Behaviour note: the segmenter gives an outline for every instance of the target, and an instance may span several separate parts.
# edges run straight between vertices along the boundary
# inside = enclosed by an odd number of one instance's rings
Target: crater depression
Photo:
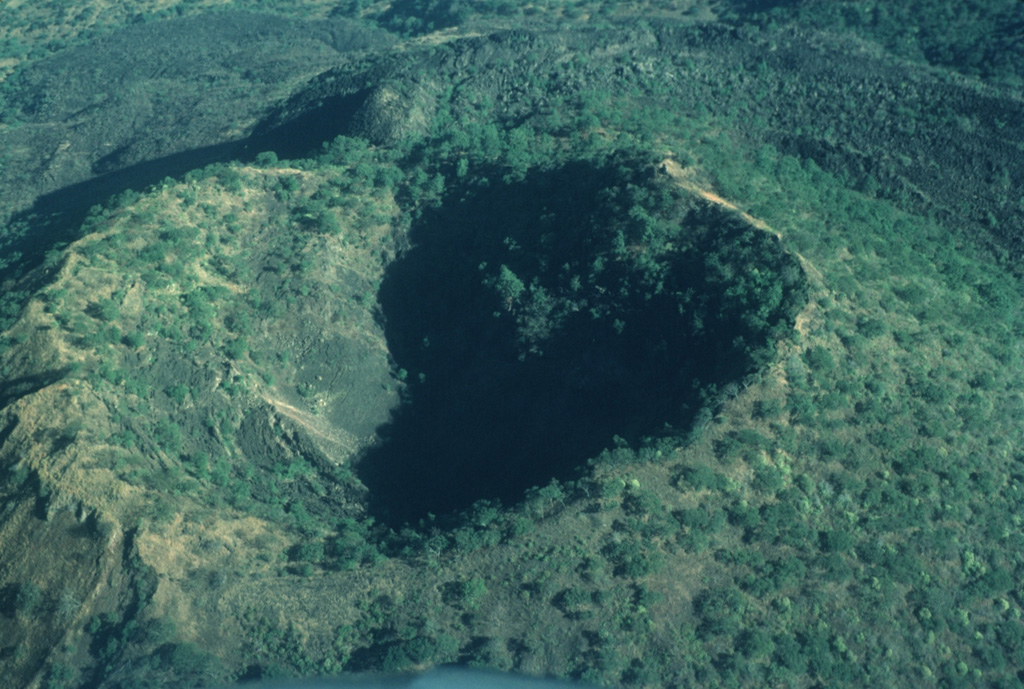
[[[379,294],[382,318],[397,377],[406,383],[403,404],[377,432],[378,442],[359,459],[356,472],[369,489],[371,513],[393,527],[464,509],[483,499],[514,504],[528,488],[571,477],[618,437],[635,446],[658,434],[685,434],[719,389],[772,359],[775,343],[786,336],[807,295],[801,267],[773,234],[752,226],[737,214],[693,197],[647,163],[621,157],[581,162],[527,175],[484,175],[449,191],[440,205],[422,213],[409,231],[410,247],[388,269]]]

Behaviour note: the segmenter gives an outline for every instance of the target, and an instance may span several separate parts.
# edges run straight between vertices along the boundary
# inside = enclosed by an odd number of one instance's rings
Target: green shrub
[[[245,357],[248,350],[248,344],[246,338],[239,336],[234,339],[229,341],[225,346],[225,351],[229,358],[233,360],[239,360]]]
[[[276,153],[272,151],[265,151],[258,154],[255,159],[256,166],[265,167],[270,167],[275,166],[278,162],[278,157]]]
[[[146,342],[145,335],[140,332],[134,332],[124,335],[122,342],[123,344],[131,348],[136,349],[145,346]]]
[[[90,310],[91,315],[105,322],[111,322],[118,321],[121,316],[119,304],[111,299],[100,299]]]
[[[461,601],[463,606],[471,610],[476,610],[480,605],[483,599],[487,594],[487,588],[485,582],[480,577],[474,577],[462,583],[461,594]]]
[[[18,585],[14,598],[14,609],[17,614],[28,617],[34,615],[39,609],[43,599],[43,595],[41,590],[37,585],[32,582],[26,582]]]
[[[726,486],[726,477],[716,472],[706,465],[700,465],[696,466],[688,467],[683,468],[678,481],[694,489],[698,490],[702,489],[723,490]]]
[[[180,427],[174,422],[165,419],[158,422],[153,429],[153,438],[157,445],[164,451],[171,455],[176,455],[182,450],[183,438]]]
[[[318,540],[304,543],[292,547],[289,552],[289,559],[293,562],[320,563],[324,561],[325,557],[325,545],[323,541]]]

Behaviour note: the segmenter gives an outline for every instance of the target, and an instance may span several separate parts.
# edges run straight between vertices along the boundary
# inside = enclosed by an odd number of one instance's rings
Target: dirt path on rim
[[[746,221],[759,229],[772,233],[781,240],[783,235],[763,221],[739,209],[736,205],[712,191],[702,187],[696,182],[696,174],[694,168],[682,168],[678,162],[670,158],[666,158],[661,163],[662,169],[682,188],[714,204],[736,212]],[[805,271],[819,284],[824,284],[824,278],[820,271],[802,255],[794,251],[793,254],[797,257]]]
[[[750,224],[760,229],[771,232],[781,239],[781,234],[769,226],[765,222],[742,211],[734,204],[713,192],[698,185],[695,179],[696,175],[692,168],[683,168],[674,160],[667,158],[661,162],[663,170],[673,178],[679,186],[715,204],[737,212]]]

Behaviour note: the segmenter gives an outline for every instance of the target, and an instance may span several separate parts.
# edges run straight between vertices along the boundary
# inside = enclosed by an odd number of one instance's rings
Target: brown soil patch
[[[333,430],[326,421],[283,400],[272,395],[265,389],[260,391],[260,397],[274,408],[280,414],[290,419],[319,441],[328,456],[336,460],[349,457],[358,449],[358,444],[352,435],[346,433],[343,437]]]
[[[697,184],[695,170],[691,168],[683,168],[674,160],[667,158],[661,162],[662,167],[676,182],[679,186],[717,205],[737,212],[750,224],[760,229],[771,232],[781,239],[782,234],[768,226],[765,222],[742,211],[735,205],[712,191],[704,188]]]
[[[666,157],[661,163],[663,170],[672,177],[680,187],[716,205],[738,212],[742,218],[753,226],[772,233],[781,240],[783,235],[760,219],[740,210],[736,205],[712,191],[699,185],[695,168],[690,167],[682,168],[677,161]],[[809,261],[797,252],[793,252],[813,285],[823,288],[825,276]],[[803,337],[810,332],[809,324],[815,304],[813,298],[796,317],[794,327]],[[780,376],[785,384],[784,373]]]

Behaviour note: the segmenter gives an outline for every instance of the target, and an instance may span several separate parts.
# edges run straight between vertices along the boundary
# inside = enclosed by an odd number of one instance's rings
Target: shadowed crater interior
[[[423,214],[410,231],[411,248],[390,266],[378,297],[397,376],[408,384],[404,403],[378,432],[379,442],[362,456],[356,471],[369,489],[371,513],[393,527],[465,508],[484,498],[514,504],[528,488],[571,476],[619,436],[634,444],[651,435],[684,433],[714,389],[737,379],[772,358],[774,343],[788,332],[807,295],[802,269],[774,235],[752,227],[738,216],[694,199],[648,165],[624,157],[601,162],[578,162],[513,181],[477,180],[451,192],[441,207]]]

